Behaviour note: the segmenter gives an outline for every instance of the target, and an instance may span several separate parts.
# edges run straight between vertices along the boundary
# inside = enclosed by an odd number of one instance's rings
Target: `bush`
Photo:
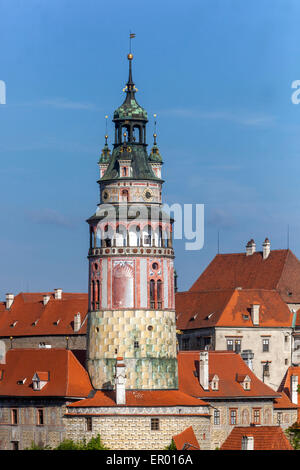
[[[296,422],[285,431],[286,434],[295,450],[300,450],[300,424]]]
[[[172,438],[170,445],[165,448],[165,450],[177,450],[174,440]]]
[[[100,436],[98,433],[97,437],[92,437],[87,443],[85,438],[81,441],[75,442],[70,439],[66,439],[61,442],[54,450],[109,450],[104,445],[101,440]]]

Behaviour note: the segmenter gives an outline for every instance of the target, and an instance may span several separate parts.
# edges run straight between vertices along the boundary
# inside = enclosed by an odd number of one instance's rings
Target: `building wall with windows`
[[[261,328],[257,327],[249,328],[215,328],[215,350],[236,350],[236,352],[240,352],[244,350],[250,350],[254,353],[253,362],[253,371],[257,377],[273,389],[277,390],[287,369],[291,364],[292,336],[292,328]]]
[[[65,412],[65,403],[64,399],[42,400],[18,399],[15,397],[11,399],[1,399],[0,410],[0,450],[23,450],[29,447],[34,443],[37,445],[55,447],[65,438],[63,417]]]
[[[261,425],[272,425],[274,421],[274,417],[273,404],[271,400],[265,401],[254,400],[252,401],[238,401],[238,400],[214,402],[210,400],[210,404],[212,407],[211,430],[211,451],[219,447],[220,447],[235,426],[249,426],[250,424]]]
[[[165,415],[146,415],[150,410],[143,407],[132,411],[127,415],[121,415],[65,416],[66,438],[76,441],[81,440],[84,435],[87,440],[100,434],[102,442],[110,449],[115,450],[162,450],[171,443],[172,436],[184,431],[188,427],[192,426],[200,446],[201,450],[209,450],[211,441],[210,434],[210,416],[176,415],[169,414]],[[87,409],[84,414],[88,413]]]

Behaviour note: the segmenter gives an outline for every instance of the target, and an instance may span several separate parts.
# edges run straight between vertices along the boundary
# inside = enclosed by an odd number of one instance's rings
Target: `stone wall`
[[[88,342],[88,357],[87,366],[94,388],[99,389],[112,389],[114,382],[116,356],[122,356],[126,365],[126,389],[177,389],[177,371],[176,332],[175,312],[171,311],[139,310],[112,310],[110,311],[100,311],[89,313],[88,328],[89,335]]]
[[[20,450],[31,447],[32,442],[39,445],[55,447],[64,439],[64,426],[63,417],[65,413],[65,401],[54,399],[43,400],[17,399],[15,398],[10,400],[6,399],[1,399],[0,404],[0,450],[13,450],[13,442],[17,442]],[[18,424],[12,424],[12,409],[17,409],[18,420]],[[38,425],[38,409],[43,409],[43,425]]]
[[[102,441],[109,449],[116,450],[162,450],[171,443],[172,436],[181,432],[192,425],[202,451],[210,449],[210,416],[161,416],[163,415],[139,416],[132,415],[126,416],[92,416],[92,431],[86,431],[86,417],[82,416],[65,416],[66,437],[76,441],[81,440],[84,435],[87,440],[100,434]],[[159,430],[151,430],[151,418],[159,418]],[[146,410],[142,409],[141,413]]]
[[[268,400],[262,401],[257,400],[223,401],[213,401],[209,401],[212,407],[211,428],[211,451],[219,447],[220,447],[235,426],[248,426],[254,422],[254,409],[260,410],[260,425],[273,425],[274,420],[273,413],[273,400]],[[220,424],[215,424],[214,414],[215,410],[220,410]],[[230,415],[231,410],[236,410],[236,424],[231,424]]]

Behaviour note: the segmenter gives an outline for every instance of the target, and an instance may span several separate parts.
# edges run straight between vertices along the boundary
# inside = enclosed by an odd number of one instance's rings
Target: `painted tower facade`
[[[126,96],[124,103],[114,112],[115,139],[111,153],[105,135],[105,144],[99,161],[100,175],[100,203],[95,214],[87,220],[90,226],[89,273],[88,355],[87,367],[95,389],[114,389],[116,357],[122,357],[126,366],[126,389],[177,389],[177,373],[174,275],[172,239],[172,220],[163,212],[161,195],[163,182],[161,175],[162,159],[156,143],[156,133],[151,153],[147,153],[146,133],[147,113],[137,102],[135,96],[136,90],[132,77],[132,54],[128,54],[129,78],[125,88]]]

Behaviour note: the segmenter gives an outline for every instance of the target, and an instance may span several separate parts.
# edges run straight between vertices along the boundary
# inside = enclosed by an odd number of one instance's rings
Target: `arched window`
[[[150,294],[149,292],[150,300],[150,308],[155,308],[155,282],[152,278],[150,281]]]
[[[92,281],[91,284],[91,309],[94,310],[95,310],[95,281]]]
[[[125,167],[123,167],[123,176],[126,177],[127,175],[127,168]]]
[[[104,246],[109,247],[113,246],[112,245],[113,233],[112,228],[108,225],[107,224],[104,228],[104,235],[103,239],[104,241]]]
[[[128,245],[127,244],[127,231],[125,227],[121,225],[118,225],[115,236],[116,246],[120,246],[119,247]]]
[[[157,307],[158,309],[162,308],[162,282],[159,278],[157,281]]]
[[[100,304],[100,282],[98,279],[96,282],[97,287],[96,292],[97,290],[96,305],[96,309],[99,310]]]
[[[127,189],[123,189],[121,192],[121,201],[124,202],[128,202],[129,200],[129,193]],[[126,170],[126,168],[123,169]],[[126,175],[127,174],[123,175],[126,176]]]
[[[129,232],[129,246],[134,246],[138,247],[141,246],[141,236],[140,227],[136,225],[134,225],[130,227]]]
[[[150,225],[149,225],[144,229],[143,234],[143,246],[151,246],[152,238],[152,229]]]

